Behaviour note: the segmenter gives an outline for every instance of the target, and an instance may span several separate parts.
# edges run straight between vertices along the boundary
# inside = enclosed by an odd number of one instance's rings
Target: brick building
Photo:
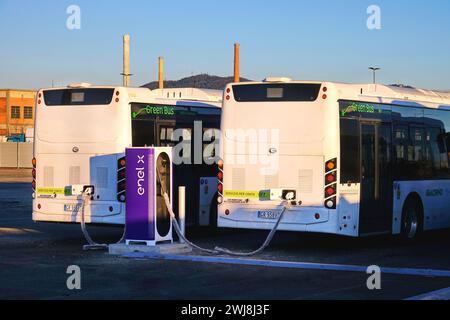
[[[27,128],[33,128],[34,124],[35,109],[36,91],[30,90],[0,89],[0,136],[6,136],[21,133],[25,133]]]

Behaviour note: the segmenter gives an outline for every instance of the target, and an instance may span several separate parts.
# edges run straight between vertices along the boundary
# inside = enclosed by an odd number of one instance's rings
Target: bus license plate
[[[258,217],[259,219],[272,220],[276,220],[279,218],[280,214],[280,212],[270,211],[258,211]]]
[[[67,212],[80,212],[81,210],[82,205],[80,204],[65,204],[64,207],[64,211]]]

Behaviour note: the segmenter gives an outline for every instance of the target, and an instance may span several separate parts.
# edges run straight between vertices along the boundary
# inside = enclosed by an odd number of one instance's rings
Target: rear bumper
[[[289,231],[327,233],[338,234],[338,216],[336,210],[329,210],[323,207],[301,207],[297,206],[286,210],[283,218],[277,230]],[[281,212],[284,207],[277,205],[275,206],[255,204],[240,205],[225,203],[219,206],[218,219],[218,226],[224,228],[248,229],[271,230],[274,226],[277,220],[269,220],[261,218],[257,215],[260,211]],[[227,210],[229,211],[228,215],[224,212]]]
[[[81,223],[81,209],[75,209],[71,212],[64,210],[65,205],[72,205],[73,208],[77,205],[81,208],[82,202],[74,200],[70,201],[66,200],[48,199],[35,199],[33,202],[33,220],[39,222],[50,222],[73,223]],[[85,222],[95,224],[108,224],[125,225],[125,208],[124,204],[114,201],[93,201],[92,203],[85,206]]]

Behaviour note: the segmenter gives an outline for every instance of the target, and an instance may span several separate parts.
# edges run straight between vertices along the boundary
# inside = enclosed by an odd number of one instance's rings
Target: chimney
[[[164,61],[163,57],[159,57],[159,62],[158,75],[159,89],[163,89],[164,87]]]
[[[130,84],[130,75],[131,77],[130,70],[130,36],[127,34],[123,36],[123,74],[122,72],[123,78],[123,86],[127,88]]]
[[[234,46],[234,81],[235,83],[240,82],[240,69],[239,71],[240,65],[240,45],[239,43],[235,43]]]

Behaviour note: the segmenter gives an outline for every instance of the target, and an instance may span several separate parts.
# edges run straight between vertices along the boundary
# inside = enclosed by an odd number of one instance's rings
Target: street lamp
[[[373,83],[376,84],[376,71],[380,70],[382,68],[376,67],[369,67],[370,71],[371,69],[373,73]]]

